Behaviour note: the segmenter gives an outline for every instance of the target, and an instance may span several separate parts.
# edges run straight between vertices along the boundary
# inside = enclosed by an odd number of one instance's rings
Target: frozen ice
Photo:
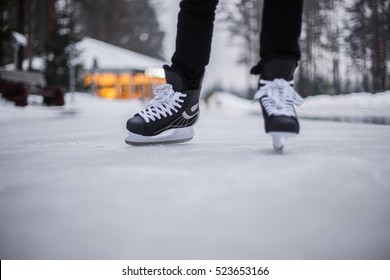
[[[35,104],[20,109],[2,100],[0,105],[0,259],[390,259],[390,127],[382,125],[321,121],[301,120],[301,135],[289,139],[283,154],[273,152],[271,137],[265,134],[258,104],[235,106],[232,98],[221,95],[219,103],[201,104],[201,118],[195,128],[195,138],[187,144],[135,147],[124,144],[126,119],[144,106],[141,101],[104,100],[83,94],[76,94],[75,103],[64,108],[44,107]]]

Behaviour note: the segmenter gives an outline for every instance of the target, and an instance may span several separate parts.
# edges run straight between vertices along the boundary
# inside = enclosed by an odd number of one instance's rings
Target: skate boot
[[[132,145],[161,144],[166,143],[177,143],[189,141],[193,138],[194,134],[193,126],[197,121],[199,117],[199,99],[201,88],[189,90],[185,79],[181,72],[174,68],[166,65],[164,67],[167,84],[163,85],[157,86],[154,91],[155,96],[149,103],[144,110],[140,111],[127,121],[128,136],[124,139],[126,143]]]
[[[295,61],[280,59],[273,59],[266,64],[262,71],[259,81],[259,89],[255,96],[255,100],[259,100],[262,111],[265,124],[265,130],[267,134],[271,135],[274,149],[278,152],[282,152],[288,138],[297,135],[300,129],[294,105],[299,106],[303,103],[303,99],[299,95],[293,88],[293,74],[297,64]]]

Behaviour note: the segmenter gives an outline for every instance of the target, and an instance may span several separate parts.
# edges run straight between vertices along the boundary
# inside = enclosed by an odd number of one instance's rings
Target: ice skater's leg
[[[191,88],[198,88],[200,80],[205,68],[209,62],[213,32],[215,15],[215,11],[219,0],[182,0],[180,4],[180,11],[178,15],[177,33],[176,40],[176,49],[172,58],[172,66],[180,70],[186,77]]]
[[[260,62],[250,70],[252,74],[260,75],[259,84],[259,90],[254,98],[258,99],[263,113],[266,133],[271,134],[275,150],[279,151],[283,150],[287,138],[298,134],[300,130],[298,119],[295,110],[295,105],[300,105],[303,101],[299,94],[294,91],[293,84],[293,75],[301,55],[299,45],[299,39],[301,31],[302,21],[303,0],[265,0],[264,4],[261,35],[260,38]]]
[[[260,38],[260,62],[251,70],[252,74],[261,74],[264,66],[268,61],[275,58],[299,61],[301,54],[299,44],[299,38],[301,33],[302,23],[303,0],[265,0],[263,9],[262,26]]]

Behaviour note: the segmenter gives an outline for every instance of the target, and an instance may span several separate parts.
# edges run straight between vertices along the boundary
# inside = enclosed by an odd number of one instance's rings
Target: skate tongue
[[[154,90],[154,98],[149,102],[148,107],[155,107],[162,103],[166,101],[175,94],[175,90],[174,92],[172,85],[168,84],[164,84],[164,85],[157,86]]]
[[[274,86],[279,89],[283,89],[285,84],[285,81],[282,79],[275,79],[274,82]]]
[[[165,85],[161,85],[157,86],[154,90],[154,93],[155,97],[158,97],[162,95],[168,95],[174,93],[173,86],[170,84],[163,84]]]
[[[187,88],[187,84],[186,84],[184,75],[178,70],[174,68],[167,65],[165,65],[163,66],[165,73],[166,83],[172,85],[173,89],[176,91],[181,92]]]

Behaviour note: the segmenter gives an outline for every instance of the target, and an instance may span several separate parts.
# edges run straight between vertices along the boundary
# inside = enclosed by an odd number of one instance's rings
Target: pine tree
[[[346,40],[348,44],[351,55],[362,76],[363,90],[375,92],[384,90],[389,87],[387,79],[389,74],[387,67],[390,59],[390,22],[389,18],[390,0],[371,0],[367,1],[361,0],[355,0],[348,11],[351,16],[351,21],[346,25],[350,33]]]
[[[161,31],[157,18],[156,12],[149,0],[136,0],[128,1],[120,0],[116,1],[94,0],[78,0],[81,4],[82,10],[80,17],[83,35],[88,36],[125,48],[154,57],[162,58],[162,42],[165,34]]]
[[[7,49],[10,49],[11,44],[10,43],[12,31],[12,25],[9,18],[10,16],[9,12],[10,8],[11,0],[1,0],[0,3],[0,66],[5,65],[6,63],[6,57]]]

